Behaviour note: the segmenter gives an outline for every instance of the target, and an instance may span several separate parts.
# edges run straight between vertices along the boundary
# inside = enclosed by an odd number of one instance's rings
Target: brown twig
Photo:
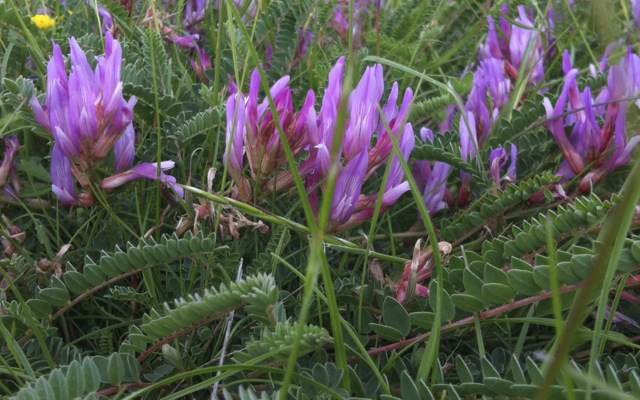
[[[485,319],[497,316],[499,315],[552,297],[553,293],[549,291],[516,301],[482,312],[476,316],[480,319]],[[366,352],[370,356],[374,356],[384,352],[397,350],[406,347],[415,343],[426,339],[430,336],[431,332],[427,332],[418,336],[388,345],[372,349]],[[475,319],[474,315],[442,326],[440,332],[445,332],[453,330],[466,325],[472,324]],[[574,291],[580,288],[581,284],[576,285],[570,285],[559,288],[559,293],[564,294]],[[350,363],[356,360],[358,356],[352,356],[349,360]]]
[[[147,266],[140,268],[135,269],[121,275],[118,275],[108,280],[97,286],[93,287],[86,292],[71,300],[56,312],[50,316],[47,320],[48,323],[52,323],[54,321],[71,308],[81,301],[108,286],[118,281],[128,277],[136,274],[151,266],[152,265],[147,265]]]
[[[574,360],[576,360],[583,359],[587,357],[591,354],[591,350],[590,349],[586,349],[586,350],[576,353],[570,357]],[[635,343],[640,341],[640,335],[637,335],[628,339],[630,342]],[[625,346],[627,344],[621,343],[612,343],[611,345],[611,349]]]
[[[95,394],[99,397],[102,396],[107,396],[115,394],[121,391],[134,389],[147,387],[153,384],[152,383],[140,382],[130,383],[111,387],[100,391]]]

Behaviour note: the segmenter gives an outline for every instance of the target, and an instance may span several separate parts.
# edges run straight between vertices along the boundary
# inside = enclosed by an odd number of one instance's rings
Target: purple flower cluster
[[[338,165],[339,170],[332,202],[329,231],[339,231],[358,224],[372,215],[378,195],[361,195],[362,184],[381,166],[389,160],[393,148],[389,132],[398,140],[402,156],[406,161],[414,146],[415,139],[411,124],[405,123],[413,96],[412,91],[407,89],[398,108],[398,84],[393,85],[387,103],[382,106],[383,119],[379,112],[384,89],[382,66],[378,65],[367,68],[356,88],[350,94],[346,105],[347,115],[344,134],[336,134],[345,60],[340,58],[329,74],[328,86],[323,97],[320,111],[316,113],[314,92],[310,90],[302,107],[296,114],[293,109],[288,75],[282,78],[271,87],[270,93],[274,102],[279,122],[294,156],[304,153],[308,156],[298,167],[300,175],[305,179],[311,205],[317,213],[320,193],[324,190],[324,182],[332,165]],[[251,186],[243,171],[245,155],[252,181],[265,192],[281,190],[293,184],[290,173],[281,171],[287,162],[267,100],[258,101],[260,78],[257,70],[252,74],[248,96],[238,92],[231,95],[227,102],[227,143],[224,159],[230,174],[236,184],[235,188],[238,198],[249,201],[252,196]],[[393,159],[382,202],[383,210],[393,204],[409,187],[403,176],[397,154]],[[341,140],[336,146],[339,154],[332,155],[335,140]]]
[[[278,172],[287,162],[272,112],[267,97],[259,102],[260,78],[259,70],[255,69],[250,79],[249,94],[237,93],[232,94],[227,101],[227,117],[226,148],[223,161],[228,164],[229,173],[236,183],[238,197],[247,202],[253,197],[251,187],[243,174],[245,152],[252,180],[258,187],[262,187],[266,190],[279,185],[286,185],[286,178],[272,180],[274,172]],[[313,108],[315,101],[314,93],[310,91],[300,112],[294,113],[291,90],[288,85],[290,77],[286,76],[276,82],[270,89],[270,95],[273,100],[280,126],[294,155],[298,154],[307,146],[308,112]]]
[[[329,226],[329,230],[336,231],[347,229],[369,219],[373,213],[373,209],[378,198],[376,194],[370,195],[361,194],[362,185],[377,169],[388,161],[393,149],[390,134],[397,140],[401,154],[395,155],[391,162],[389,175],[382,200],[382,212],[397,201],[399,197],[409,189],[400,165],[399,156],[407,160],[415,145],[415,138],[411,124],[406,122],[414,93],[407,87],[398,108],[399,92],[398,84],[394,83],[386,103],[382,108],[382,117],[378,110],[381,105],[384,88],[382,65],[367,68],[356,88],[350,93],[347,104],[347,117],[344,134],[335,135],[344,68],[344,58],[340,58],[330,73],[328,85],[317,120],[317,129],[310,132],[312,149],[307,163],[314,164],[313,172],[307,175],[307,188],[311,191],[310,200],[313,207],[317,209],[319,192],[323,189],[322,183],[333,163],[337,162],[340,170],[333,195]],[[333,140],[340,140],[340,152],[332,158]],[[376,139],[375,145],[371,145],[374,135]]]
[[[54,144],[51,155],[51,167],[52,189],[62,204],[78,204],[86,206],[93,204],[90,188],[97,167],[113,148],[115,159],[115,172],[121,172],[132,166],[135,154],[134,144],[135,136],[132,124],[135,96],[126,101],[122,94],[123,85],[120,78],[122,55],[120,44],[107,32],[105,39],[105,56],[96,58],[96,69],[92,70],[85,55],[74,38],[70,38],[71,56],[71,71],[67,77],[64,60],[60,47],[54,43],[53,55],[47,66],[47,90],[44,104],[40,104],[35,96],[30,101],[36,120],[53,136]],[[76,192],[74,177],[85,192],[80,194]],[[182,195],[182,189],[176,186],[175,190]]]
[[[498,29],[492,17],[488,17],[488,33],[486,42],[481,46],[478,54],[479,62],[473,73],[473,84],[460,113],[458,127],[461,158],[468,163],[476,160],[499,117],[500,113],[510,99],[513,86],[519,76],[525,77],[528,86],[537,86],[544,76],[545,51],[543,45],[543,34],[535,28],[532,13],[527,11],[524,6],[518,6],[518,16],[513,24],[501,15]],[[425,186],[424,201],[432,214],[454,202],[446,190],[446,179],[449,169],[435,163],[432,172],[430,162],[420,161],[414,169],[414,176],[417,182]],[[517,147],[512,144],[509,152],[502,148],[492,149],[489,159],[491,177],[498,186],[502,185],[500,170],[509,162],[505,178],[514,183],[516,178],[515,168],[517,157]],[[461,170],[461,185],[458,193],[457,204],[462,207],[467,204],[471,190],[472,176]],[[455,116],[456,106],[448,106],[446,119],[440,124],[440,131],[444,132],[452,129]],[[505,3],[502,9],[503,14],[507,15],[508,7]],[[422,138],[428,137],[432,140],[431,134]],[[423,167],[429,164],[429,170]],[[445,197],[450,199],[445,203]],[[432,174],[437,171],[437,176]]]
[[[543,47],[543,37],[533,23],[533,12],[528,12],[522,4],[518,9],[518,15],[515,19],[513,25],[501,16],[499,22],[500,29],[498,31],[492,17],[488,16],[488,24],[489,28],[487,42],[482,46],[479,56],[479,60],[495,59],[504,62],[504,70],[510,79],[516,80],[521,69],[527,78],[528,84],[535,86],[541,82],[544,75],[544,67],[545,51]],[[503,15],[508,15],[508,4],[504,4],[502,10]]]
[[[560,148],[564,157],[558,172],[564,183],[578,175],[583,174],[579,182],[579,189],[583,192],[589,191],[592,185],[599,183],[607,174],[628,162],[633,148],[640,140],[640,136],[636,136],[629,140],[626,130],[626,116],[629,98],[636,97],[640,90],[640,58],[629,48],[626,56],[618,65],[609,67],[607,85],[594,99],[588,86],[580,93],[576,80],[579,71],[572,67],[568,52],[563,53],[563,69],[565,80],[563,88],[555,106],[545,97],[544,104],[548,116],[547,128]],[[567,127],[571,132],[568,138],[565,132]],[[640,107],[640,101],[635,103]]]

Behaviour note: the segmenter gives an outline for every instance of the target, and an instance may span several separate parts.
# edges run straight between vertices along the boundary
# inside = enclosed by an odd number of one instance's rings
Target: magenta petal
[[[38,123],[44,127],[47,131],[51,132],[51,126],[48,113],[40,104],[35,96],[28,101],[34,113],[35,118]]]
[[[367,170],[368,162],[367,149],[363,148],[357,156],[347,164],[347,165],[341,172],[336,182],[333,198],[330,216],[331,221],[337,222],[340,224],[346,223],[353,213],[360,193],[364,177]]]
[[[69,205],[77,204],[78,199],[75,190],[73,177],[69,160],[64,155],[57,144],[55,143],[51,153],[51,168],[52,190],[62,204]]]
[[[473,113],[467,110],[466,115],[467,117],[466,122],[462,115],[460,118],[459,130],[461,143],[460,148],[461,156],[464,161],[468,161],[476,156],[476,150],[478,146],[476,131],[476,121]]]
[[[433,144],[434,138],[433,132],[429,129],[425,127],[423,127],[422,129],[421,127],[420,134],[421,139],[425,144],[427,141],[427,140]]]
[[[493,150],[490,154],[490,172],[493,179],[497,185],[500,181],[500,169],[505,165],[507,158],[506,151],[502,148],[498,148]]]
[[[515,183],[516,181],[516,176],[517,152],[517,148],[515,144],[511,144],[510,159],[510,164],[507,170],[507,178],[512,182],[510,183]]]
[[[565,49],[564,53],[563,51],[562,66],[563,72],[565,75],[568,74],[571,69],[573,69],[572,66],[569,53],[568,50]]]
[[[245,126],[245,117],[244,96],[240,93],[230,96],[227,102],[227,108],[226,112],[227,118],[226,143],[226,148],[223,157],[223,163],[229,163],[229,171],[232,176],[238,176],[242,174],[243,162],[243,137]]]
[[[107,178],[103,180],[100,186],[103,189],[113,189],[133,180],[141,179],[158,180],[157,167],[157,163],[142,163],[124,172]],[[174,168],[175,163],[172,161],[165,161],[160,164],[161,173],[159,179],[161,183],[171,186],[178,195],[183,198],[184,196],[184,191],[180,186],[176,184],[176,178],[165,174],[164,171]]]
[[[129,124],[125,131],[115,144],[114,146],[115,168],[115,172],[121,172],[133,165],[135,154],[135,132],[132,124]]]

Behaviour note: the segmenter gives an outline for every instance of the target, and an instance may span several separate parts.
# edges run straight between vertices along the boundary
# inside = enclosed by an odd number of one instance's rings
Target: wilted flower
[[[423,297],[429,297],[429,293],[428,284],[425,285],[425,281],[430,278],[435,264],[432,247],[429,245],[422,247],[422,240],[418,240],[415,245],[412,259],[406,262],[404,271],[399,281],[391,284],[391,288],[395,291],[397,300],[401,303],[412,300],[414,296]],[[449,254],[452,249],[452,245],[447,242],[438,242],[438,249],[441,257]]]

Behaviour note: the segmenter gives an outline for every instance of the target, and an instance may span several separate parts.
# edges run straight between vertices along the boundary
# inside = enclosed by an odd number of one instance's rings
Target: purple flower
[[[299,50],[298,48],[299,58],[303,58],[306,54],[308,47],[311,43],[314,36],[310,30],[304,30],[301,26],[298,30]]]
[[[114,23],[113,19],[111,15],[106,9],[102,7],[98,7],[98,11],[99,15],[103,18],[102,23],[102,32],[105,33],[108,31],[110,32],[112,31],[114,27]]]
[[[410,190],[408,181],[404,180],[404,172],[402,169],[398,154],[395,154],[391,162],[389,177],[386,184],[382,202],[383,206],[389,206],[395,203],[401,195]],[[409,157],[415,146],[415,138],[411,124],[407,123],[401,137],[401,141],[399,144],[400,154],[406,162],[409,158]]]
[[[103,34],[107,32],[113,32],[114,26],[114,22],[112,17],[108,10],[101,6],[97,6],[97,12],[100,17],[102,17],[101,29]],[[86,4],[93,9],[93,5],[90,0],[86,0]]]
[[[629,88],[629,92],[633,95],[640,93],[640,57],[634,53],[632,46],[629,46],[627,50],[627,54],[624,60],[624,66],[626,71],[627,77],[627,84]],[[640,99],[636,99],[635,103],[638,108],[640,108]]]
[[[238,196],[247,202],[252,196],[251,188],[243,175],[243,156],[244,152],[243,143],[243,136],[245,125],[245,118],[244,95],[241,93],[237,93],[230,96],[227,102],[226,115],[227,113],[226,146],[223,156],[223,162],[228,165],[228,170],[229,174],[237,184],[238,192]]]
[[[374,132],[378,125],[379,117],[377,107],[382,97],[384,89],[384,85],[382,73],[382,66],[378,64],[372,67],[367,67],[360,81],[349,97],[348,111],[349,115],[349,119],[347,131],[343,145],[343,153],[347,161],[358,155],[363,147],[368,147]]]
[[[548,130],[550,131],[574,174],[580,173],[584,168],[584,163],[581,156],[567,138],[564,129],[564,120],[563,115],[569,91],[575,82],[578,72],[576,69],[572,69],[566,74],[564,86],[555,107],[552,106],[550,101],[545,97],[543,104],[546,110],[548,121],[546,125]]]
[[[385,122],[387,123],[393,136],[398,139],[398,135],[408,129],[405,122],[410,110],[411,103],[413,99],[413,92],[409,87],[405,91],[400,108],[397,107],[398,91],[398,84],[394,83],[386,105],[382,109],[384,118],[379,121],[377,129],[378,134],[376,143],[369,153],[369,176],[377,168],[388,159],[393,147],[390,136],[386,130]]]
[[[183,25],[186,29],[192,31],[197,23],[204,20],[206,10],[209,4],[209,0],[187,0],[185,3]]]
[[[631,5],[631,9],[633,21],[633,25],[636,29],[640,24],[640,0],[632,0],[630,1]]]
[[[485,79],[492,96],[494,110],[502,110],[509,100],[511,88],[511,80],[504,76],[504,61],[496,58],[488,58],[480,62],[480,68]]]
[[[478,146],[478,137],[476,131],[476,123],[474,115],[471,111],[466,111],[466,119],[461,115],[459,124],[460,146],[461,157],[463,161],[468,162],[476,157]],[[468,172],[460,171],[462,183],[458,196],[458,203],[461,207],[467,204],[472,177]]]
[[[101,189],[113,189],[133,180],[141,179],[158,180],[167,186],[170,186],[180,197],[184,197],[184,191],[180,186],[176,184],[176,178],[165,174],[164,172],[174,167],[175,163],[172,161],[165,161],[160,164],[161,173],[158,179],[157,163],[142,163],[137,165],[131,169],[116,175],[104,179],[100,185]]]
[[[76,194],[74,181],[70,163],[67,157],[65,157],[57,144],[54,144],[51,154],[51,168],[52,190],[62,204],[68,205],[72,205],[77,203],[79,199],[78,195]]]
[[[504,148],[498,148],[493,150],[490,154],[490,174],[496,185],[500,185],[501,179],[501,175],[500,171],[507,162],[510,157],[511,161],[506,173],[506,180],[512,183],[515,183],[516,177],[516,170],[517,150],[516,146],[512,144],[511,147],[510,156],[507,153]]]
[[[346,223],[352,215],[360,195],[362,184],[367,170],[368,160],[366,148],[363,148],[341,171],[336,182],[331,207],[330,219],[332,223],[338,225]]]
[[[478,146],[475,118],[472,112],[468,111],[466,113],[466,120],[462,115],[460,118],[459,128],[460,138],[460,146],[461,158],[466,162],[476,157]]]
[[[418,187],[422,194],[424,202],[428,211],[432,215],[441,210],[448,207],[444,199],[447,188],[446,183],[451,167],[450,165],[442,162],[435,162],[432,166],[430,161],[414,161],[412,173]],[[432,143],[434,139],[433,134],[428,128],[422,128],[420,132],[421,139],[425,144],[428,141]]]
[[[353,11],[353,20],[352,33],[353,41],[356,46],[360,43],[360,37],[363,31],[364,20],[369,9],[374,5],[378,13],[382,5],[380,0],[355,0],[352,7]],[[349,32],[349,6],[350,0],[339,0],[334,10],[333,20],[327,26],[336,29],[340,36],[347,39]]]
[[[135,156],[135,132],[131,123],[129,124],[120,138],[114,145],[115,171],[118,172],[124,171],[132,166]]]
[[[497,185],[501,181],[500,173],[500,169],[506,164],[507,160],[507,154],[504,148],[498,148],[493,150],[490,154],[490,171],[492,178]]]
[[[507,178],[511,183],[515,183],[517,175],[516,173],[517,155],[517,149],[516,145],[512,144],[511,143],[510,156],[510,164],[508,168],[507,169],[507,175],[506,173]]]
[[[83,187],[88,187],[90,176],[99,162],[115,147],[116,170],[120,170],[130,166],[133,159],[133,140],[134,136],[132,122],[135,97],[126,102],[122,95],[122,84],[120,80],[121,60],[121,48],[108,31],[105,37],[105,57],[97,57],[97,65],[94,72],[89,65],[85,55],[74,38],[70,38],[72,72],[67,77],[62,54],[59,46],[54,44],[53,55],[47,66],[47,91],[44,104],[40,104],[34,96],[30,101],[36,119],[54,138],[56,151],[60,153],[52,157],[52,178],[55,186],[62,189],[53,191],[58,195],[63,195],[65,205],[74,197],[68,183],[56,185],[56,181],[61,182],[61,172],[70,170]]]
[[[384,88],[382,67],[377,65],[367,68],[356,88],[349,95],[344,133],[335,136],[341,143],[338,154],[331,156],[342,87],[342,75],[344,71],[344,58],[340,58],[329,74],[329,82],[322,101],[322,107],[317,117],[317,122],[313,123],[314,113],[309,113],[309,157],[300,169],[306,172],[306,184],[313,210],[317,211],[319,193],[323,188],[323,181],[333,164],[337,163],[340,173],[332,203],[330,218],[329,231],[338,231],[352,227],[370,218],[378,198],[378,194],[360,194],[362,184],[381,166],[388,162],[392,152],[392,134],[399,142],[400,154],[393,157],[389,176],[382,199],[382,212],[392,205],[409,188],[400,165],[400,156],[407,160],[415,144],[415,139],[411,124],[406,122],[413,96],[411,89],[406,90],[401,104],[398,108],[398,84],[393,85],[386,104],[382,107],[382,121],[379,110]],[[375,136],[376,142],[372,148],[372,141]]]
[[[163,33],[167,33],[166,38],[170,41],[181,47],[189,48],[193,48],[198,47],[196,43],[199,39],[199,34],[194,34],[181,36],[171,30],[165,26],[163,29]]]
[[[567,107],[568,114],[565,121],[565,125],[572,125],[577,121],[584,123],[586,116],[584,108],[583,100],[578,88],[576,80],[571,80],[568,84],[568,95],[569,103]],[[566,49],[563,53],[563,62],[562,67],[564,75],[568,75],[573,70],[570,58],[569,53]],[[577,110],[574,112],[571,110]]]
[[[392,205],[406,192],[410,190],[409,182],[404,179],[404,172],[402,168],[398,154],[395,154],[391,162],[389,174],[385,187],[382,199],[382,206],[381,211],[383,212]],[[399,144],[400,156],[407,162],[412,151],[415,146],[415,138],[411,124],[407,122],[399,139]],[[376,193],[371,195],[361,195],[356,210],[367,210],[372,213],[378,198]],[[371,152],[369,152],[369,160],[371,160]],[[368,171],[372,170],[369,164]],[[359,217],[366,215],[362,213]]]
[[[269,193],[284,189],[294,183],[290,172],[279,171],[287,162],[276,121],[266,97],[261,103],[258,97],[260,86],[260,75],[257,69],[251,75],[248,95],[232,94],[227,105],[227,149],[230,149],[229,158],[229,171],[237,186],[237,193],[245,202],[250,199],[251,190],[242,172],[243,156],[243,146],[246,153],[249,170],[253,179],[263,192]],[[298,114],[294,112],[291,90],[288,85],[290,77],[286,76],[276,82],[270,89],[270,94],[273,100],[278,121],[293,155],[296,156],[309,145],[309,129],[318,130],[315,121],[310,126],[309,113],[314,106],[315,98],[313,91],[309,91],[306,99]],[[235,119],[235,132],[231,135],[236,107],[238,110]]]
[[[205,71],[212,68],[212,64],[210,59],[205,50],[201,48],[196,48],[196,60],[192,59],[191,58],[190,63],[196,74],[199,79],[207,85],[209,81],[205,74]]]
[[[474,73],[474,79],[472,88],[465,105],[465,110],[467,114],[473,115],[474,135],[476,138],[477,145],[482,145],[488,137],[491,130],[491,115],[485,103],[488,89],[488,80],[484,75],[482,70],[479,70]]]
[[[497,30],[492,18],[488,16],[488,34],[487,41],[480,49],[480,59],[494,58],[505,61],[504,68],[511,80],[517,80],[520,67],[524,64],[524,73],[529,74],[527,82],[531,85],[536,85],[540,83],[544,75],[544,52],[540,33],[535,28],[532,15],[528,15],[524,6],[518,6],[518,15],[515,19],[516,24],[509,23],[506,18],[500,16],[500,34]],[[508,4],[503,4],[502,13],[506,15],[508,11]]]
[[[135,97],[125,101],[122,95],[121,69],[122,51],[119,44],[108,31],[105,36],[105,57],[96,57],[96,68],[92,70],[85,55],[74,38],[70,39],[71,56],[71,72],[67,76],[60,47],[54,44],[53,55],[47,67],[47,91],[44,104],[40,105],[35,97],[30,100],[36,119],[55,138],[51,156],[51,168],[52,190],[62,203],[67,205],[78,204],[87,206],[94,203],[91,193],[76,193],[74,178],[78,181],[82,189],[90,191],[90,183],[94,178],[98,165],[113,148],[116,172],[126,171],[102,181],[105,188],[113,188],[133,179],[144,177],[155,179],[155,175],[151,176],[148,164],[142,164],[130,170],[135,156],[135,134],[132,123]],[[183,195],[183,190],[174,185],[176,179],[163,174],[160,180],[173,186],[179,194]],[[171,161],[161,164],[166,169],[174,165]]]
[[[640,90],[639,83],[640,59],[629,51],[621,64],[608,68],[608,84],[596,97],[595,103],[604,103],[595,107],[589,86],[580,94],[576,83],[577,69],[572,69],[567,52],[564,56],[563,68],[566,75],[563,89],[554,108],[552,108],[550,101],[545,98],[544,103],[549,120],[547,126],[561,150],[564,156],[558,171],[564,182],[585,171],[585,164],[592,166],[592,170],[586,172],[579,182],[579,189],[583,192],[589,191],[593,185],[598,183],[612,171],[628,162],[633,149],[640,140],[637,136],[629,140],[626,130],[626,110],[628,106],[627,98],[637,95]],[[567,138],[565,132],[565,126],[571,127],[571,136]],[[570,104],[566,107],[570,114],[563,116],[568,97]],[[596,117],[604,117],[604,124],[600,126]],[[577,110],[585,108],[572,117],[571,110]]]
[[[542,48],[542,43],[538,32],[527,14],[524,6],[518,6],[519,17],[515,19],[516,24],[511,27],[511,35],[509,43],[510,57],[511,63],[517,71],[525,62],[527,70],[531,70],[529,81],[535,85],[539,84],[543,78],[544,72]]]

